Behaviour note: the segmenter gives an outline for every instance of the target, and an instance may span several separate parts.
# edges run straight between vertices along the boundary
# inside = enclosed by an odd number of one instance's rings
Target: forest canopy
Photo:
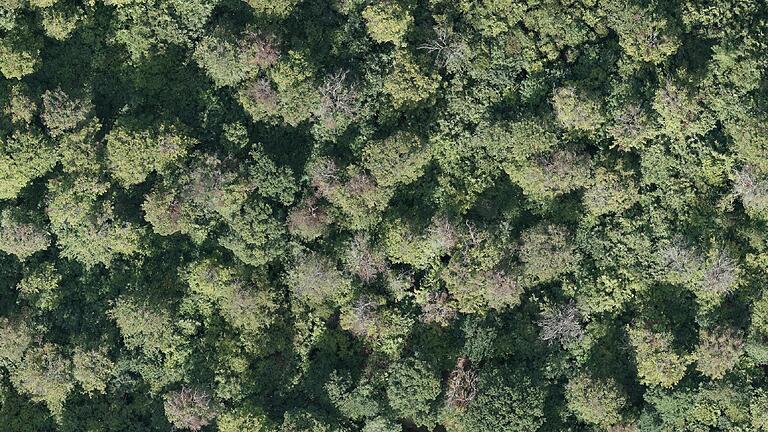
[[[212,432],[588,432],[768,431],[768,2],[757,0],[1,0],[0,5],[0,425],[9,432],[138,432],[178,430]]]

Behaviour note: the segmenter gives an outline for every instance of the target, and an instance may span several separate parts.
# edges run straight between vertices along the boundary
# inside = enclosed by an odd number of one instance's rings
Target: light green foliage
[[[413,18],[409,11],[398,2],[394,1],[387,1],[369,5],[363,10],[362,15],[366,23],[366,28],[371,38],[378,43],[392,42],[396,45],[403,45],[405,36],[409,29],[413,24]]]
[[[656,64],[663,62],[677,51],[681,44],[678,38],[665,17],[657,15],[652,11],[644,9],[634,5],[629,5],[617,1],[616,14],[611,16],[612,25],[619,35],[619,42],[624,51],[629,57],[641,62]]]
[[[52,263],[44,263],[29,270],[19,282],[16,287],[20,294],[20,297],[26,300],[30,304],[43,311],[52,310],[55,308],[60,300],[60,293],[57,291],[63,278]]]
[[[15,370],[21,363],[25,352],[32,342],[34,333],[27,323],[21,318],[12,319],[4,318],[0,318],[0,364],[9,370]]]
[[[89,394],[94,393],[104,393],[114,368],[114,364],[106,354],[105,349],[87,350],[77,347],[74,352],[72,357],[73,369],[73,377],[79,384],[85,393]]]
[[[115,28],[114,41],[127,49],[132,61],[137,62],[149,56],[158,49],[163,50],[170,45],[191,45],[192,41],[205,34],[205,26],[218,0],[142,0],[137,1],[129,0],[108,0],[106,4],[115,6]]]
[[[217,420],[218,432],[266,432],[271,430],[272,424],[266,414],[261,409],[248,407],[242,407],[234,410],[222,413]]]
[[[410,328],[413,324],[413,320],[393,309],[385,306],[383,298],[362,296],[342,309],[340,319],[341,327],[351,332],[356,336],[365,340],[370,347],[377,351],[394,357],[398,355],[406,341]]]
[[[297,409],[285,413],[281,427],[276,431],[283,432],[346,432],[348,429],[334,427],[323,417],[305,409]]]
[[[599,129],[604,121],[598,102],[589,98],[584,91],[578,89],[572,86],[558,88],[554,91],[552,99],[553,108],[557,119],[561,126],[567,129],[588,133],[594,133]]]
[[[125,346],[130,349],[143,351],[149,357],[156,357],[166,354],[172,354],[180,340],[174,331],[173,322],[169,313],[160,307],[143,304],[136,300],[126,297],[121,297],[115,304],[109,313],[119,329]]]
[[[331,311],[331,305],[340,301],[348,294],[351,288],[351,280],[337,269],[334,263],[322,256],[315,254],[300,256],[295,265],[289,271],[286,276],[286,282],[292,294],[298,301],[307,305],[322,315],[328,315]]]
[[[657,385],[666,388],[672,387],[681,380],[685,373],[690,359],[687,354],[679,354],[673,345],[673,335],[667,332],[655,332],[642,326],[635,325],[628,327],[627,331],[632,345],[635,349],[635,353],[637,364],[638,376],[643,384],[651,386]]]
[[[107,137],[107,153],[110,169],[117,180],[124,186],[129,186],[142,182],[153,171],[163,173],[187,154],[188,150],[196,144],[195,140],[184,135],[175,126],[162,124],[150,130],[137,130],[132,127],[129,120],[125,125],[118,121]]]
[[[436,75],[425,75],[420,68],[413,57],[403,51],[397,50],[392,59],[392,69],[384,76],[383,90],[391,99],[393,107],[397,110],[402,109],[412,108],[420,104],[425,104],[430,97],[432,97],[439,87],[439,81]]]
[[[448,291],[455,300],[460,312],[481,314],[490,309],[502,310],[520,304],[523,291],[519,270],[504,264],[505,256],[510,246],[502,232],[484,232],[469,224],[456,240],[456,252],[452,254],[447,266],[440,274]],[[446,232],[450,229],[443,226],[441,230]]]
[[[570,235],[564,227],[553,225],[539,225],[524,232],[521,238],[522,242],[519,252],[519,257],[524,265],[524,275],[530,283],[547,283],[556,280],[560,275],[572,271],[578,262],[578,257],[573,247],[570,243]]]
[[[738,431],[746,431],[753,430],[750,425],[749,404],[748,395],[725,384],[720,386],[704,386],[700,389],[690,390],[682,390],[674,393],[654,392],[646,397],[656,412],[656,417],[660,420],[655,424],[648,424],[643,426],[666,432],[678,431],[688,432],[720,429]]]
[[[51,228],[63,256],[77,260],[89,268],[99,263],[108,267],[117,256],[129,256],[140,252],[140,243],[143,232],[141,228],[125,221],[121,221],[115,217],[113,203],[97,199],[107,191],[106,185],[86,178],[68,178],[52,180],[49,184],[49,195],[47,213],[51,221]]]
[[[558,139],[547,124],[535,123],[528,119],[512,123],[508,130],[495,127],[488,129],[482,139],[491,143],[491,154],[504,155],[503,167],[510,179],[522,189],[524,194],[532,200],[538,202],[545,202],[563,194],[588,186],[590,182],[591,162],[585,155],[568,150],[555,149]]]
[[[522,19],[526,6],[517,0],[485,1],[460,0],[457,3],[461,11],[466,15],[468,19],[482,34],[493,37],[505,32]]]
[[[84,125],[91,115],[94,107],[85,97],[77,98],[72,97],[60,89],[46,91],[42,96],[43,110],[41,117],[49,133],[53,137],[58,137],[67,132],[71,132]]]
[[[408,360],[394,365],[390,368],[386,392],[387,397],[390,407],[401,417],[411,419],[417,426],[433,427],[435,423],[435,404],[441,391],[440,381],[434,372],[430,370],[427,364],[418,360]]]
[[[697,369],[707,376],[713,379],[720,379],[730,370],[736,365],[742,352],[743,344],[742,338],[732,330],[728,329],[714,328],[716,329],[704,329],[700,331],[700,341],[694,356],[696,357],[697,365]]]
[[[517,170],[510,176],[521,188],[525,194],[535,201],[547,201],[559,196],[584,187],[590,185],[590,172],[591,165],[588,157],[569,151],[562,151],[556,150],[551,154],[525,165]]]
[[[20,129],[15,131],[10,136],[0,137],[0,200],[14,198],[30,182],[36,178],[45,174],[55,165],[57,159],[56,150],[42,134],[34,130],[24,130]]]
[[[746,162],[757,174],[762,176],[768,174],[768,165],[762,157],[768,149],[768,142],[765,119],[753,117],[732,122],[726,125],[727,130],[733,139],[735,149],[740,158]]]
[[[522,162],[527,160],[532,157],[548,153],[552,149],[558,144],[558,138],[549,127],[548,123],[527,118],[522,120],[513,122],[508,126],[508,130],[497,128],[489,128],[485,139],[494,147],[498,148],[497,152],[509,155],[515,162]]]
[[[32,34],[28,29],[18,27],[10,33],[0,35],[0,72],[6,79],[20,79],[35,72],[40,67],[40,55],[41,45],[39,39]]]
[[[250,154],[250,158],[248,166],[248,180],[253,188],[261,195],[276,201],[285,206],[292,204],[297,190],[293,172],[289,167],[276,164],[264,151],[260,145],[256,144]]]
[[[661,254],[662,263],[666,271],[664,278],[668,282],[684,286],[692,290],[703,307],[712,307],[721,301],[723,297],[736,289],[739,283],[741,271],[734,258],[726,250],[718,249],[712,249],[706,257],[677,240],[673,240],[670,244],[662,249]]]
[[[423,141],[417,136],[407,133],[399,133],[382,140],[371,143],[364,149],[363,158],[364,165],[371,173],[378,184],[384,186],[392,186],[411,183],[423,175],[425,166],[429,163],[430,155]]]
[[[48,8],[58,3],[59,0],[29,0],[30,6],[43,9],[44,8]]]
[[[764,295],[754,303],[751,316],[751,327],[754,331],[759,332],[768,336],[768,296]]]
[[[683,82],[676,82],[668,78],[658,90],[653,101],[653,106],[660,117],[660,121],[666,133],[673,138],[686,137],[705,134],[715,126],[715,118],[705,105],[702,95]]]
[[[92,178],[100,176],[106,169],[106,162],[104,152],[104,145],[103,141],[98,141],[98,137],[102,126],[98,119],[94,118],[83,125],[80,129],[64,134],[58,138],[59,142],[59,158],[62,165],[62,170],[67,173],[81,175]]]
[[[261,14],[277,18],[283,18],[290,14],[299,2],[301,0],[243,0],[248,3],[248,5],[252,7],[257,14]]]
[[[146,220],[151,223],[155,232],[161,235],[170,235],[178,232],[190,235],[195,242],[202,243],[217,224],[223,221],[228,229],[222,233],[219,243],[233,251],[240,259],[260,266],[282,250],[279,239],[283,231],[272,217],[272,211],[267,204],[248,200],[249,194],[256,191],[268,197],[284,202],[292,202],[295,187],[290,170],[277,166],[261,152],[254,151],[252,164],[232,165],[230,160],[223,160],[206,154],[195,154],[190,167],[170,180],[164,181],[146,196],[142,206]]]
[[[367,228],[380,221],[382,211],[386,206],[394,193],[394,189],[378,185],[374,179],[359,167],[354,165],[348,166],[346,172],[341,172],[333,159],[321,158],[312,162],[308,169],[311,185],[317,190],[318,194],[333,204],[340,214],[335,219],[352,229],[358,230]]]
[[[445,254],[456,244],[456,232],[450,221],[441,217],[435,217],[431,223],[420,232],[406,221],[398,220],[386,225],[383,241],[383,245],[389,259],[394,262],[408,264],[418,269],[424,269],[436,259]]]
[[[759,364],[764,364],[768,363],[768,296],[762,295],[752,306],[752,317],[749,329],[749,336],[746,342],[745,347],[746,352]]]
[[[15,255],[22,262],[37,252],[47,249],[51,242],[50,235],[40,222],[19,210],[11,209],[5,209],[0,212],[0,250],[6,253]]]
[[[256,277],[243,274],[234,268],[222,266],[213,261],[207,260],[192,264],[184,273],[191,292],[217,308],[220,314],[229,324],[242,333],[242,339],[248,345],[247,340],[256,343],[253,339],[261,334],[274,320],[273,314],[278,307],[273,293],[265,286],[265,282]],[[209,314],[209,306],[205,304],[198,304],[198,311],[204,314]]]
[[[253,31],[247,30],[236,41],[218,32],[211,36],[206,36],[197,44],[194,54],[195,59],[211,78],[218,87],[234,86],[246,79],[255,77],[257,72],[272,65],[277,61],[279,54],[270,39]]]
[[[646,141],[654,137],[656,133],[655,126],[652,122],[648,110],[637,104],[630,104],[616,110],[613,115],[608,127],[608,131],[613,139],[615,148],[622,150],[630,150],[642,147]]]
[[[753,396],[750,402],[750,408],[749,406],[751,421],[751,426],[757,431],[768,431],[768,405],[768,395],[766,395],[764,391],[757,391]]]
[[[71,361],[64,357],[57,346],[49,342],[41,346],[30,347],[26,352],[22,361],[11,377],[12,383],[22,392],[28,394],[31,400],[37,402],[43,402],[54,416],[58,417],[62,415],[65,401],[74,388],[74,380],[71,374],[72,370]]]
[[[402,432],[403,429],[401,425],[391,420],[381,417],[377,417],[367,421],[361,432]]]
[[[244,109],[257,121],[282,122],[294,127],[309,119],[320,102],[320,95],[314,83],[314,68],[307,60],[307,54],[296,51],[290,51],[277,62],[269,71],[269,79],[261,78],[249,81],[243,85],[238,93],[238,98]]]
[[[350,378],[346,376],[342,376],[337,373],[333,373],[329,380],[325,385],[325,389],[330,399],[337,408],[346,416],[355,420],[374,417],[378,415],[382,410],[379,400],[381,396],[375,382],[362,381],[355,385],[350,382]]]
[[[595,173],[594,181],[590,188],[586,190],[583,196],[583,201],[589,215],[593,217],[597,217],[605,214],[614,213],[619,214],[631,208],[638,200],[638,191],[637,186],[629,176],[625,174],[615,174],[603,169],[598,169]]]
[[[35,102],[31,97],[28,87],[21,84],[11,86],[8,98],[3,107],[3,113],[10,117],[11,122],[23,125],[29,125],[33,120],[38,108]]]
[[[50,8],[47,8],[42,11],[42,25],[45,30],[46,35],[57,40],[63,41],[69,38],[76,29],[81,18],[81,11],[76,7],[70,5],[66,5],[62,3]]]
[[[270,207],[262,203],[244,207],[240,214],[234,215],[229,223],[229,232],[219,240],[220,244],[231,251],[244,263],[255,266],[260,266],[283,254],[285,249],[282,240],[284,229],[272,215]]]
[[[766,374],[768,363],[768,43],[768,3],[764,0],[203,0],[0,0],[0,430],[14,432],[190,431],[249,432],[555,432],[750,432],[768,429]]]
[[[0,29],[7,31],[13,29],[16,24],[16,19],[23,7],[26,0],[9,0],[0,4]]]
[[[585,375],[578,375],[571,379],[566,386],[566,397],[568,406],[581,421],[605,428],[619,424],[622,418],[621,412],[627,403],[626,399],[614,381],[606,379],[598,379]]]

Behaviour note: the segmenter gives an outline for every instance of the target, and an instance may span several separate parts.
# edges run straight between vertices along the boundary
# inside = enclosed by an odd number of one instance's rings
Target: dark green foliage
[[[768,431],[768,102],[768,3],[762,0],[229,0],[0,0],[0,429],[12,432],[138,432],[174,430],[236,432]]]
[[[399,417],[408,419],[418,426],[434,427],[435,422],[435,404],[441,391],[440,382],[436,374],[430,370],[427,364],[417,359],[394,365],[390,369],[386,392],[389,404]]]
[[[481,432],[490,432],[498,430],[536,430],[544,424],[544,404],[545,392],[540,383],[534,383],[529,377],[509,371],[491,369],[481,373],[478,383],[477,395],[462,412],[456,414],[456,420],[461,430],[469,430]]]

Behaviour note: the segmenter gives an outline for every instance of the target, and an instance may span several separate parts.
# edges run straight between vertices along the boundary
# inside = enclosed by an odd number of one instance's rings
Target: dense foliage
[[[13,432],[136,432],[173,430],[239,432],[768,431],[768,2],[751,0],[1,0],[0,17],[0,428]]]

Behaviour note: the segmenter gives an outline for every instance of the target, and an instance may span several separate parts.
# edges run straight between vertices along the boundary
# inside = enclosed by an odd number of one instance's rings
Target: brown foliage
[[[441,325],[445,325],[457,317],[457,310],[450,304],[451,300],[449,294],[443,290],[439,292],[432,292],[427,295],[427,303],[422,306],[422,313],[421,318],[424,323],[435,323]]]
[[[477,394],[477,374],[474,370],[470,368],[470,363],[468,359],[464,357],[459,357],[455,367],[449,376],[448,381],[448,387],[446,393],[446,401],[449,406],[459,409],[465,408],[468,404],[472,402]]]
[[[324,209],[319,206],[317,198],[311,196],[306,199],[299,205],[293,208],[288,216],[288,229],[291,234],[298,236],[306,240],[312,240],[322,235],[330,222],[330,217]]]
[[[273,87],[269,80],[263,78],[252,82],[247,85],[244,91],[244,93],[247,98],[267,111],[273,112],[277,109],[278,99],[277,91]]]
[[[257,32],[251,31],[246,31],[243,38],[239,42],[240,51],[247,54],[245,59],[247,63],[261,68],[265,68],[271,66],[278,60],[280,55],[273,38],[265,36]]]

